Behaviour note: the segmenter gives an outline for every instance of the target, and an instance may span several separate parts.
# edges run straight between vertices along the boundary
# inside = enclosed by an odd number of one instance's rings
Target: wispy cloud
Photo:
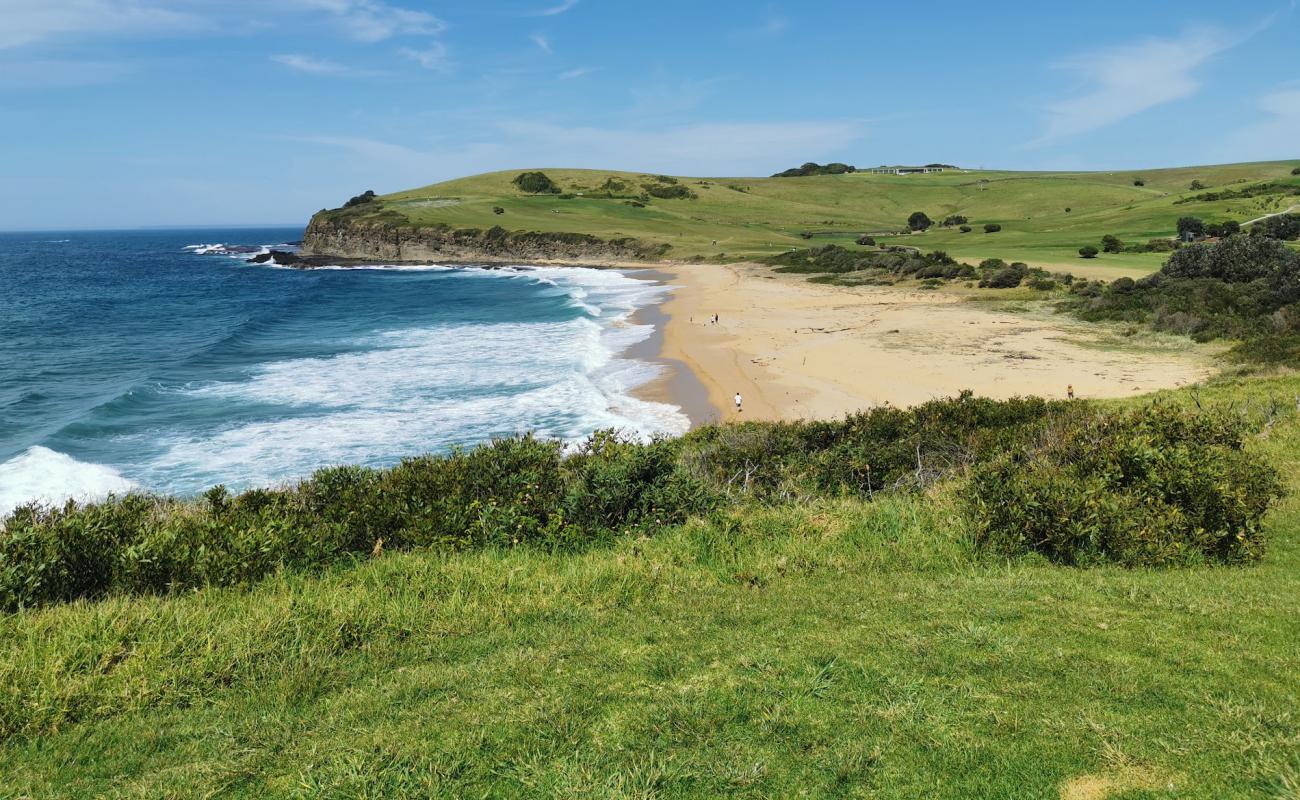
[[[540,33],[532,33],[529,37],[531,41],[547,54],[551,54],[553,51],[551,44],[547,37]]]
[[[379,0],[286,0],[289,4],[303,9],[320,11],[329,16],[351,38],[364,42],[378,42],[398,36],[427,35],[437,35],[446,30],[446,23],[430,13],[398,7]]]
[[[404,57],[415,62],[425,69],[441,72],[451,72],[455,66],[450,57],[447,46],[440,41],[434,40],[425,49],[419,50],[408,48],[400,48],[398,52]]]
[[[111,35],[145,36],[168,32],[191,31],[204,27],[205,23],[199,16],[170,8],[162,2],[146,2],[142,0],[0,0],[0,50],[38,43],[61,37],[81,37]]]
[[[1047,117],[1045,133],[1031,144],[1040,145],[1100,129],[1149,109],[1193,95],[1201,87],[1194,71],[1214,56],[1244,41],[1245,36],[1214,27],[1195,27],[1173,37],[1152,38],[1068,58],[1053,66],[1079,76],[1086,89],[1080,94],[1048,104],[1045,109]]]
[[[1263,114],[1262,119],[1239,130],[1227,137],[1224,156],[1235,160],[1251,159],[1295,158],[1300,154],[1300,82],[1281,86],[1258,99],[1257,106]]]
[[[579,0],[563,0],[559,4],[554,6],[543,9],[534,13],[533,16],[554,16],[566,13],[578,4]]]
[[[371,76],[379,73],[366,70],[360,70],[329,60],[301,54],[277,54],[270,56],[270,60],[295,71],[309,74],[327,76]]]
[[[589,74],[599,71],[601,67],[580,67],[561,72],[557,77],[562,80],[570,80],[582,77]]]

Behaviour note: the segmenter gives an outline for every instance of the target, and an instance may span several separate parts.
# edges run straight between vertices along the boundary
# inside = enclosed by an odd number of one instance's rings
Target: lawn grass
[[[610,177],[624,180],[636,192],[651,176],[617,171],[544,169],[571,197],[523,194],[510,182],[521,170],[483,174],[383,196],[381,206],[417,226],[444,224],[459,227],[585,233],[609,240],[627,236],[671,245],[668,258],[735,261],[759,257],[810,244],[850,244],[859,234],[899,231],[912,211],[923,210],[937,223],[953,213],[968,216],[973,232],[935,227],[924,233],[881,240],[931,250],[940,249],[969,262],[995,257],[1061,271],[1077,266],[1095,274],[1138,275],[1157,270],[1167,256],[1160,253],[1103,254],[1097,259],[1081,260],[1078,249],[1112,233],[1133,244],[1174,234],[1178,217],[1192,215],[1211,221],[1246,220],[1280,209],[1298,199],[1269,197],[1175,204],[1199,192],[1188,188],[1199,179],[1210,191],[1262,181],[1299,182],[1289,171],[1299,162],[1262,162],[1204,167],[1103,173],[1044,173],[964,170],[927,175],[898,176],[861,173],[790,178],[678,178],[699,197],[694,200],[653,199],[642,209],[620,200],[589,197]],[[1001,233],[985,234],[983,224],[1001,223]]]
[[[923,494],[737,512],[689,522],[653,539],[632,539],[566,556],[532,550],[391,554],[315,574],[283,574],[251,587],[72,604],[0,618],[0,797],[584,797],[1169,798],[1296,797],[1300,778],[1300,495],[1292,494],[1268,519],[1272,548],[1258,565],[1177,570],[1069,569],[1032,561],[994,562],[973,551],[958,513],[957,483]],[[1229,378],[1199,389],[1161,393],[1161,402],[1227,404],[1276,422],[1251,443],[1300,488],[1299,377]]]

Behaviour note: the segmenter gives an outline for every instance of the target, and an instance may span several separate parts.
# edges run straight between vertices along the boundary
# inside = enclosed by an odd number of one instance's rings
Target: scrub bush
[[[1162,404],[1125,413],[1103,415],[1089,410],[1051,422],[1029,446],[1008,451],[973,469],[967,506],[977,542],[988,550],[1010,556],[1037,553],[1056,563],[1084,566],[1111,563],[1137,568],[1210,562],[1242,562],[1260,557],[1264,547],[1261,520],[1271,504],[1283,494],[1278,472],[1242,448],[1245,426],[1240,417],[1214,412],[1188,412]]]

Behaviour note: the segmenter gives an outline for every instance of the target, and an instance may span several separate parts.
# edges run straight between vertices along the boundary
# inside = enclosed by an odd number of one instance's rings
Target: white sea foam
[[[56,504],[72,499],[83,501],[100,499],[112,493],[126,493],[136,485],[111,467],[79,461],[69,456],[40,446],[34,446],[12,459],[0,464],[0,517],[21,505],[34,501]]]
[[[564,322],[452,324],[383,332],[358,343],[361,349],[325,358],[290,359],[261,365],[244,380],[208,384],[187,389],[195,398],[289,407],[291,412],[269,420],[174,439],[140,478],[150,485],[169,485],[171,475],[202,476],[201,482],[276,483],[327,464],[373,462],[531,430],[542,435],[573,442],[600,428],[614,428],[639,437],[685,432],[690,422],[677,406],[635,398],[634,390],[659,376],[664,367],[624,356],[628,348],[652,335],[654,327],[633,322],[632,313],[664,296],[667,287],[612,271],[571,268],[467,268],[430,265],[380,265],[377,269],[414,270],[462,270],[467,278],[531,280],[567,297],[584,315]]]

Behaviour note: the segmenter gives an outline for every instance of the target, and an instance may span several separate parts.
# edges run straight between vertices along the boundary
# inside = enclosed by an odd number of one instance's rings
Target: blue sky
[[[300,222],[368,187],[382,193],[492,169],[573,166],[709,175],[767,174],[809,160],[873,164],[941,161],[976,167],[1082,169],[1131,168],[1300,157],[1300,13],[1293,2],[933,2],[929,4],[833,1],[425,0],[0,0],[0,230]]]

